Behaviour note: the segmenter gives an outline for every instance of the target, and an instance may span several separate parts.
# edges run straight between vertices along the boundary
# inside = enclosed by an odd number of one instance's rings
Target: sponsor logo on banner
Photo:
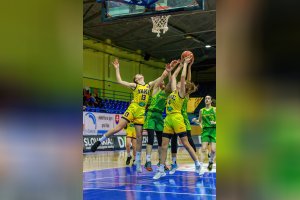
[[[114,120],[115,116],[114,114],[98,113],[87,112],[83,112],[83,135],[101,135],[105,133],[109,130],[113,128],[114,128]]]
[[[86,151],[90,150],[92,145],[97,141],[99,141],[101,137],[102,136],[83,136],[83,143],[84,149],[82,150]],[[114,150],[114,145],[113,138],[108,138],[107,140],[103,141],[99,147],[98,146],[98,150]]]
[[[96,135],[97,133],[97,122],[96,118],[94,114],[90,112],[86,112],[88,113],[84,113],[83,118],[83,128],[84,126],[83,134],[86,135]]]

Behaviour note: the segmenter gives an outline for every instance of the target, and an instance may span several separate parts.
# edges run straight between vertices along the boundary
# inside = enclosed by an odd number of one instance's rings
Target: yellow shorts
[[[174,113],[172,114],[168,114],[165,119],[164,122],[164,126],[163,133],[169,134],[173,134],[175,133],[177,134],[186,132],[186,126],[184,122],[184,119],[181,113]]]
[[[145,120],[145,107],[142,107],[140,106],[136,103],[131,103],[125,112],[122,117],[123,118],[129,122],[133,122],[136,125],[143,125]]]
[[[127,137],[131,138],[136,139],[136,133],[135,128],[131,129],[133,128],[127,128],[126,133],[126,137]]]

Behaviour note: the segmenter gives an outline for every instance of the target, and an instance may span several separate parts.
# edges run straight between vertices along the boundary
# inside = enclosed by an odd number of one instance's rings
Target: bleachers
[[[100,107],[91,107],[87,106],[85,110],[85,111],[90,112],[101,112],[106,113],[119,114],[123,114],[126,110],[129,105],[129,102],[117,100],[109,99],[103,99],[100,103]]]

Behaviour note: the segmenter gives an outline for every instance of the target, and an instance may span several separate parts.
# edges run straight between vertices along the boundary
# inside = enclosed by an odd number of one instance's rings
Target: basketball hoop
[[[157,16],[151,17],[153,24],[152,32],[155,33],[157,33],[157,37],[160,37],[161,29],[163,33],[163,34],[168,31],[168,20],[170,16],[171,15],[161,15]]]

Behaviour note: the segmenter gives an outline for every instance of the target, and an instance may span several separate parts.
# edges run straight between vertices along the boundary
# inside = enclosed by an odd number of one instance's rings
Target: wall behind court
[[[83,87],[92,87],[104,89],[115,90],[127,92],[131,92],[131,90],[124,87],[118,84],[116,78],[115,73],[115,69],[111,63],[117,56],[119,59],[121,76],[124,81],[132,82],[135,74],[139,73],[143,74],[145,78],[145,82],[151,81],[159,77],[163,71],[165,66],[165,62],[161,62],[151,59],[149,61],[145,61],[143,55],[133,52],[129,50],[125,50],[102,42],[97,42],[93,40],[89,39],[84,39],[83,62]]]

